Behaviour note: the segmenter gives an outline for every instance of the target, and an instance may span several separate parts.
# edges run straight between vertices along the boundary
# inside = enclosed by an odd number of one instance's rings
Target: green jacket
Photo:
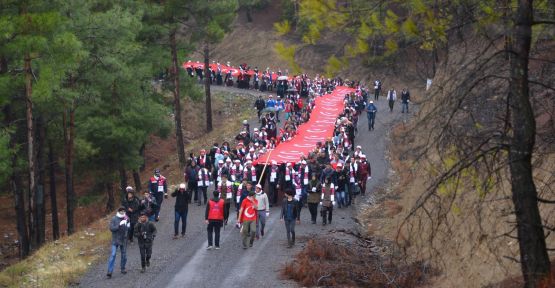
[[[307,190],[308,195],[307,199],[307,203],[319,203],[321,199],[321,192],[322,188],[320,183],[317,179],[315,180],[310,179],[312,180],[309,182],[308,191]],[[316,187],[316,192],[312,192],[313,189],[311,188]]]

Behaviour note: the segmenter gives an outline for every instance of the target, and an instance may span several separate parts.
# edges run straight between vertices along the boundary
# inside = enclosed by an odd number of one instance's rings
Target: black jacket
[[[255,107],[258,109],[256,110],[261,110],[265,108],[265,101],[261,98],[260,98],[255,101]]]
[[[140,203],[139,205],[139,200],[137,197],[133,196],[133,197],[130,201],[126,196],[125,201],[124,199],[121,205],[125,207],[126,213],[129,218],[131,223],[136,223],[138,220],[139,213],[139,209]],[[129,209],[133,210],[130,213]]]
[[[179,212],[183,212],[187,210],[190,198],[190,194],[189,191],[176,189],[171,195],[172,197],[176,197],[175,204],[175,210]]]
[[[296,199],[292,198],[292,217],[297,220],[300,220],[299,207],[300,204],[299,203]],[[288,200],[286,197],[283,201],[282,206],[282,210],[281,214],[280,219],[290,220],[294,220],[292,219],[287,219],[287,210]]]
[[[150,222],[151,221],[147,221],[143,223],[139,222],[135,225],[134,230],[134,235],[138,240],[139,243],[151,244],[155,237],[157,231],[155,226],[154,223]]]

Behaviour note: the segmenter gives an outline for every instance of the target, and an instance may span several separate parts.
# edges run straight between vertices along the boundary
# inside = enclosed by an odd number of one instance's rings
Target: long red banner
[[[297,134],[290,141],[281,143],[272,151],[265,154],[259,155],[257,164],[264,164],[267,162],[275,161],[278,163],[295,162],[299,161],[301,155],[307,156],[315,148],[318,141],[324,143],[327,137],[332,137],[334,132],[336,119],[344,109],[344,95],[355,92],[355,89],[343,86],[338,86],[332,93],[316,98],[315,107],[311,113],[309,121],[300,125],[297,130]]]
[[[236,67],[228,66],[223,64],[219,64],[223,76],[229,72],[227,71],[231,71],[233,77],[236,78],[241,74],[241,69]],[[198,67],[204,69],[204,63],[198,61],[196,62],[189,61],[182,64],[182,65],[184,69],[190,68],[194,69]],[[215,71],[218,67],[218,64],[214,63],[212,63],[211,65],[210,63],[210,68]],[[277,73],[274,72],[272,75],[272,81],[276,81],[278,77]],[[245,73],[252,76],[255,73],[254,70],[248,70],[243,73]],[[262,74],[261,71],[258,72],[259,76],[263,75]],[[292,78],[287,76],[288,80]]]

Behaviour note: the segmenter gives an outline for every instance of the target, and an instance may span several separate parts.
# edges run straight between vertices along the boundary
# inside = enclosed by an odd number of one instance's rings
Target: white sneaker
[[[209,246],[205,249],[210,250],[214,247],[213,246]]]
[[[220,250],[220,247],[218,246],[215,247],[216,250]]]

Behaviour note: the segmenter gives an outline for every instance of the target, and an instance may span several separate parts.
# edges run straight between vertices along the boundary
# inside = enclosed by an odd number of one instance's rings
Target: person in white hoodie
[[[255,190],[255,198],[258,202],[257,211],[258,216],[258,220],[256,224],[256,239],[258,240],[259,238],[264,236],[264,230],[266,222],[266,218],[269,216],[270,210],[269,202],[267,194],[262,190],[262,186],[259,184],[257,184]]]

